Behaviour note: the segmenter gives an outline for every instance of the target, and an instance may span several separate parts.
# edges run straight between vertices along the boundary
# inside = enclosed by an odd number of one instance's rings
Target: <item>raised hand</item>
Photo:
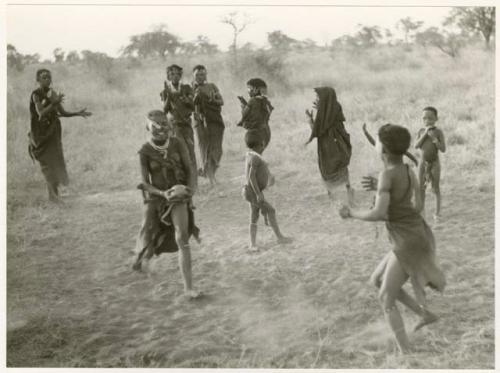
[[[84,117],[84,118],[88,117],[92,115],[92,113],[86,110],[88,109],[84,108],[77,112],[79,116]]]
[[[377,190],[377,186],[378,182],[377,178],[376,178],[372,176],[363,176],[362,179],[361,184],[363,188],[367,191],[373,191]]]

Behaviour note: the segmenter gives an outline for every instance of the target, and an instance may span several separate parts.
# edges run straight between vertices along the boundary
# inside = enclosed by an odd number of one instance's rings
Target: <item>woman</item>
[[[36,74],[36,80],[40,87],[32,92],[30,100],[30,104],[31,126],[29,136],[30,142],[29,147],[29,151],[31,158],[39,162],[48,187],[49,200],[55,202],[59,201],[59,193],[58,189],[59,185],[68,185],[68,177],[63,152],[61,130],[61,123],[58,117],[69,117],[80,116],[85,118],[91,115],[85,108],[76,112],[67,112],[62,105],[64,98],[64,94],[54,92],[50,87],[52,82],[50,70],[45,69],[39,69]]]
[[[198,172],[200,175],[208,178],[212,186],[216,184],[215,174],[220,162],[223,152],[222,145],[224,130],[224,124],[221,113],[221,108],[224,103],[223,99],[216,85],[212,83],[207,83],[207,69],[202,65],[198,65],[193,69],[194,79],[193,83],[195,111],[194,113],[195,125],[201,157],[201,167]]]
[[[397,345],[402,353],[410,352],[410,344],[405,329],[403,320],[396,305],[397,300],[422,318],[413,330],[417,330],[436,321],[438,317],[428,310],[424,290],[426,286],[442,292],[446,284],[445,276],[437,264],[435,242],[432,231],[420,214],[423,207],[418,179],[413,171],[403,161],[403,155],[407,152],[411,138],[407,129],[396,125],[386,124],[380,128],[376,145],[377,152],[384,163],[384,168],[378,178],[375,206],[369,210],[360,210],[347,206],[342,207],[340,214],[342,218],[351,218],[369,221],[385,221],[387,230],[393,246],[392,250],[382,260],[372,275],[371,281],[379,290],[379,299],[386,319],[396,339]],[[402,287],[409,278],[416,297],[411,297]],[[415,203],[411,202],[414,196]]]
[[[148,113],[148,123],[147,127],[151,134],[151,139],[139,150],[142,180],[139,187],[143,190],[145,207],[144,218],[137,242],[138,257],[132,269],[139,270],[149,262],[150,258],[163,252],[172,252],[179,251],[179,265],[184,283],[185,294],[190,298],[198,298],[201,294],[192,288],[191,261],[189,238],[192,233],[198,239],[199,230],[194,224],[194,216],[191,205],[194,175],[188,150],[184,142],[173,136],[174,129],[162,111],[155,110]]]
[[[345,119],[342,111],[342,107],[337,100],[336,93],[334,89],[330,87],[320,87],[315,89],[316,95],[316,99],[313,105],[317,112],[315,118],[312,110],[306,110],[306,115],[308,116],[312,132],[310,137],[307,143],[311,142],[313,138],[317,137],[318,151],[318,160],[320,172],[328,191],[329,196],[333,197],[333,192],[338,185],[345,185],[347,189],[347,199],[350,204],[353,198],[353,191],[350,186],[348,168],[352,151],[349,135],[345,129],[344,124]]]

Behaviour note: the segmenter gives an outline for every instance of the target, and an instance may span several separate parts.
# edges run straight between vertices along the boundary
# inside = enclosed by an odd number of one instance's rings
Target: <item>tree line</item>
[[[490,49],[495,33],[495,7],[454,7],[443,22],[440,28],[436,27],[423,28],[424,23],[408,17],[399,20],[395,26],[403,35],[402,39],[397,39],[389,29],[383,29],[377,26],[358,25],[358,31],[354,34],[347,34],[333,40],[327,45],[319,46],[311,39],[299,40],[292,38],[280,30],[269,32],[267,38],[270,50],[280,52],[299,50],[324,49],[334,50],[343,49],[358,49],[369,48],[384,44],[391,46],[400,45],[406,46],[415,45],[426,47],[434,47],[451,57],[457,57],[464,46],[468,43],[482,39],[486,49]],[[143,59],[153,57],[165,58],[176,54],[189,55],[210,55],[220,52],[219,47],[203,35],[199,35],[195,40],[183,42],[176,34],[169,32],[165,23],[153,27],[150,31],[130,37],[129,43],[120,50],[120,57],[132,59]],[[255,22],[252,18],[238,12],[231,12],[221,18],[220,22],[229,26],[232,33],[232,43],[230,49],[235,64],[238,65],[238,52],[250,52],[260,49],[249,42],[242,46],[238,45],[240,35]],[[84,63],[91,65],[109,65],[113,59],[104,53],[85,50],[79,52],[74,50],[66,52],[57,47],[53,52],[53,62]],[[21,71],[25,65],[40,63],[40,54],[21,54],[13,45],[7,44],[7,66]],[[52,61],[42,61],[48,64]]]

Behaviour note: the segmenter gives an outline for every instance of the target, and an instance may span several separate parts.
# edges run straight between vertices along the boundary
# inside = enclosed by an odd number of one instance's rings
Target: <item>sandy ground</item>
[[[146,367],[183,367],[394,368],[494,368],[494,188],[479,191],[458,181],[458,175],[451,175],[444,188],[443,220],[433,227],[438,245],[438,258],[447,275],[448,286],[443,296],[429,292],[430,306],[441,318],[436,324],[410,335],[416,352],[405,357],[398,354],[384,321],[375,290],[367,284],[371,272],[389,247],[383,224],[342,221],[320,185],[304,190],[299,186],[297,173],[277,173],[277,184],[266,194],[276,207],[283,232],[295,239],[291,245],[277,245],[271,231],[260,222],[258,240],[263,247],[259,253],[247,252],[247,207],[240,192],[242,163],[226,162],[219,175],[224,184],[210,191],[203,180],[200,194],[195,201],[197,222],[202,231],[202,245],[192,244],[194,282],[206,295],[196,302],[184,299],[176,254],[166,254],[155,259],[149,276],[131,270],[135,237],[141,222],[141,196],[137,190],[113,191],[90,195],[72,191],[61,207],[44,203],[10,208],[8,217],[7,314],[7,366]],[[405,310],[403,314],[409,330],[417,322],[416,317]],[[368,206],[371,195],[359,191],[357,199]],[[433,197],[427,200],[433,207]]]

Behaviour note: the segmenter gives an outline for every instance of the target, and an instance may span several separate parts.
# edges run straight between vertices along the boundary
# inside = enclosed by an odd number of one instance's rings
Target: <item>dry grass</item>
[[[245,82],[254,69],[250,65],[237,80],[228,74],[223,55],[209,61],[175,60],[188,68],[198,62],[204,63],[225,97],[224,115],[227,124],[220,178],[224,184],[212,191],[204,183],[196,200],[198,221],[203,233],[203,245],[193,245],[195,282],[208,294],[205,299],[195,303],[183,301],[175,255],[163,255],[153,265],[151,278],[130,271],[131,251],[141,218],[140,194],[134,190],[139,174],[136,151],[145,139],[144,114],[158,105],[165,64],[153,60],[139,67],[127,68],[126,63],[118,63],[110,74],[81,67],[52,66],[56,87],[68,95],[67,108],[86,106],[95,114],[86,121],[80,118],[64,120],[64,144],[73,190],[63,206],[47,205],[40,171],[27,156],[28,98],[33,86],[34,66],[21,74],[8,71],[8,165],[7,366],[141,367],[434,368],[494,368],[494,187],[494,56],[472,48],[457,62],[429,51],[386,49],[356,55],[323,53],[315,56],[291,55],[284,61],[292,90],[270,92],[274,107],[271,145],[265,154],[279,181],[267,194],[277,207],[282,229],[296,238],[292,245],[274,246],[271,233],[260,226],[259,240],[265,247],[258,255],[245,252],[247,224],[246,207],[239,195],[244,149],[242,131],[234,126],[239,114],[236,96],[245,92]],[[406,124],[414,134],[420,125],[420,109],[428,105],[436,106],[450,147],[442,159],[443,169],[444,221],[433,228],[438,242],[439,257],[450,283],[443,297],[430,294],[430,304],[442,318],[437,324],[410,336],[417,350],[413,355],[399,357],[383,320],[374,291],[366,282],[372,270],[389,246],[382,225],[341,221],[324,194],[317,171],[315,145],[302,146],[309,135],[303,113],[313,100],[312,87],[333,84],[342,103],[355,150],[350,171],[356,186],[362,175],[381,167],[361,135],[361,124],[366,121],[373,129],[386,122]],[[358,192],[359,202],[369,204],[370,195]],[[417,320],[404,312],[409,327]]]

